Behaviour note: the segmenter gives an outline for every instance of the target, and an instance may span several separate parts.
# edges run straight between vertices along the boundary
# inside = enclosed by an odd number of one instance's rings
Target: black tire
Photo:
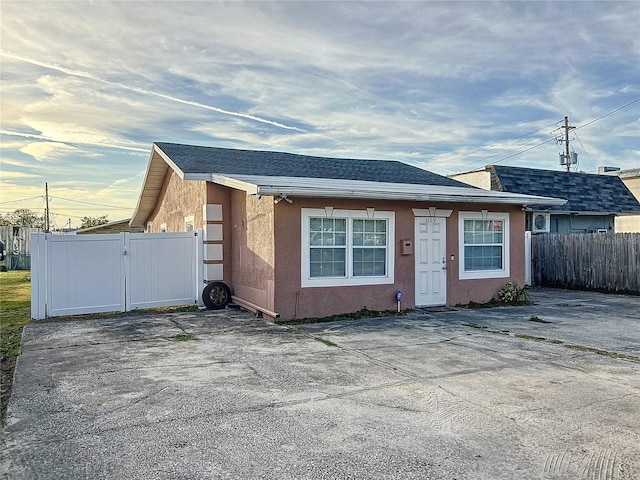
[[[207,284],[202,293],[202,298],[205,305],[209,310],[216,310],[225,308],[231,300],[231,292],[229,287],[224,282],[212,282]]]

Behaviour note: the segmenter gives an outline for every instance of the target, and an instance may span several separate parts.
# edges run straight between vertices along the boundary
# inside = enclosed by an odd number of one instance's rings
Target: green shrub
[[[530,301],[528,293],[524,287],[520,287],[514,282],[507,282],[504,286],[498,293],[498,299],[501,303],[508,304],[530,304]]]

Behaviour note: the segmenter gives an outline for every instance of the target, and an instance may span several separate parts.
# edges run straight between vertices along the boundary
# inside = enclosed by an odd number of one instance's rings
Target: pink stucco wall
[[[152,233],[160,232],[161,224],[166,224],[166,232],[180,232],[185,231],[185,217],[194,216],[194,229],[202,228],[203,221],[202,214],[202,206],[207,202],[207,181],[183,181],[173,170],[168,169],[155,209],[147,221],[152,221]]]
[[[500,289],[509,281],[516,282],[519,286],[524,286],[525,270],[524,260],[525,256],[525,215],[520,206],[483,205],[471,204],[469,205],[462,205],[452,213],[448,223],[447,234],[447,242],[451,249],[451,253],[455,253],[456,261],[452,262],[448,259],[447,298],[447,305],[466,304],[472,301],[482,303],[488,301],[497,294]],[[510,240],[510,278],[495,278],[472,280],[459,280],[458,245],[458,211],[479,211],[484,208],[496,212],[509,212]]]
[[[268,310],[279,313],[282,319],[318,317],[354,312],[364,307],[374,310],[392,310],[396,308],[396,290],[401,289],[403,293],[403,308],[415,307],[415,255],[401,255],[401,239],[414,239],[414,215],[412,209],[434,207],[454,210],[447,222],[447,304],[452,305],[489,301],[507,281],[514,281],[522,286],[524,282],[524,213],[520,207],[483,204],[440,204],[400,201],[295,198],[292,204],[283,201],[275,205],[272,197],[256,198],[243,192],[206,182],[182,181],[170,170],[162,190],[158,206],[152,217],[154,231],[158,231],[161,223],[166,223],[168,231],[181,231],[184,227],[184,216],[194,215],[195,228],[203,227],[202,207],[205,203],[222,205],[223,257],[224,281],[231,286],[234,295]],[[395,255],[394,284],[385,285],[301,288],[301,208],[323,208],[330,205],[335,209],[362,210],[372,207],[379,211],[395,211],[395,236],[393,248]],[[510,213],[510,278],[459,280],[458,211],[471,211],[478,212],[482,210]]]
[[[427,205],[415,202],[393,201],[374,201],[295,198],[293,204],[282,202],[275,206],[275,294],[274,307],[283,319],[318,317],[354,312],[364,307],[374,310],[392,310],[396,308],[396,291],[401,288],[403,295],[402,308],[415,307],[415,255],[400,255],[400,239],[414,239],[414,216],[412,208],[427,208]],[[395,240],[395,272],[393,285],[385,285],[301,288],[301,208],[323,208],[330,205],[336,209],[364,210],[370,206],[379,211],[396,211]],[[524,214],[520,207],[473,204],[435,204],[438,208],[454,210],[451,217],[447,219],[447,305],[465,304],[470,301],[485,302],[492,298],[507,281],[515,281],[522,286],[524,282]],[[458,211],[481,211],[482,209],[510,213],[510,278],[473,280],[460,280],[458,265]],[[455,261],[450,260],[451,253],[455,256]]]
[[[274,310],[275,285],[274,270],[275,255],[274,248],[274,206],[273,197],[263,197],[259,200],[254,196],[247,195],[241,191],[233,191],[231,195],[231,287],[234,295],[270,311]]]

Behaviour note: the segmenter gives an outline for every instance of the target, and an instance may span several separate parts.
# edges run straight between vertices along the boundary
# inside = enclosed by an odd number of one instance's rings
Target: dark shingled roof
[[[230,149],[156,142],[155,144],[186,174],[209,174],[270,176],[357,180],[365,181],[474,188],[468,185],[446,177],[397,161],[350,159],[307,156],[287,153]]]
[[[491,189],[507,192],[561,198],[569,201],[563,206],[529,206],[534,210],[562,211],[563,212],[640,213],[640,203],[617,176],[602,175],[533,169],[495,165],[486,166],[491,175]]]

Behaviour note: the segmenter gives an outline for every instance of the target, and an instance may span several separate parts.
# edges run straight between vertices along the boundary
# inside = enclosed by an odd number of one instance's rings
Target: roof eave
[[[142,189],[136,206],[128,226],[135,227],[143,227],[154,208],[168,168],[171,168],[184,180],[184,172],[154,143],[152,147],[146,171]]]
[[[277,196],[281,195],[307,197],[344,198],[384,199],[465,203],[491,203],[521,205],[528,205],[532,204],[553,206],[566,204],[566,200],[562,199],[508,193],[475,188],[414,184],[401,184],[352,180],[279,177],[265,177],[241,175],[228,176],[224,175],[211,175],[210,181],[242,190],[250,194],[270,196]],[[203,178],[192,178],[188,179],[205,179]]]

